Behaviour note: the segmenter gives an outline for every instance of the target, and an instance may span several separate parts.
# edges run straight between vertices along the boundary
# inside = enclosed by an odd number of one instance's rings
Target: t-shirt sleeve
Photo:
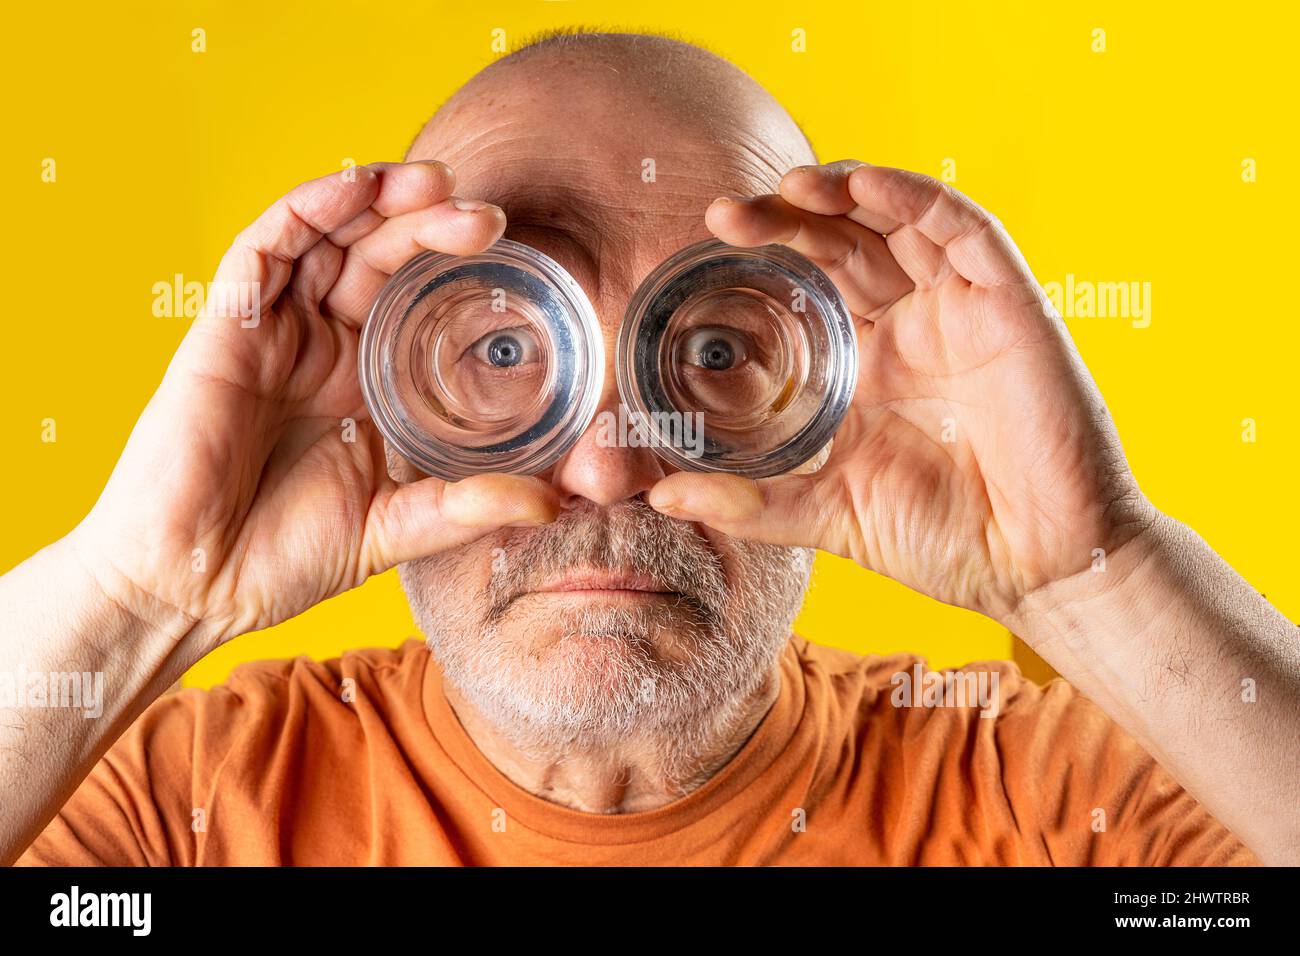
[[[209,690],[187,689],[154,702],[109,750],[16,864],[32,866],[181,866],[195,863],[196,834],[204,827],[212,800],[211,785],[228,755],[238,744],[239,731],[261,708],[257,681],[243,681]]]
[[[1048,859],[1056,865],[1135,866],[1218,866],[1258,864],[1256,857],[1225,827],[1217,821],[1117,724],[1064,680],[1054,680],[1042,688],[1022,678],[997,718],[996,736],[1002,787],[1023,840],[1040,841]]]

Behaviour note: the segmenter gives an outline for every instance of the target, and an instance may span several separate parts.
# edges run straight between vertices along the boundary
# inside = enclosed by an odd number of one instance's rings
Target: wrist
[[[0,642],[0,671],[42,677],[45,681],[77,674],[91,682],[86,708],[47,707],[0,728],[0,751],[35,757],[33,749],[49,745],[57,749],[40,755],[84,771],[145,707],[172,686],[197,658],[191,630],[178,615],[154,608],[121,590],[113,575],[94,566],[77,549],[76,536],[68,536],[48,546],[0,577],[0,606],[5,616],[6,638]],[[7,758],[0,761],[0,777],[15,764]],[[33,734],[31,727],[44,724],[49,736]]]
[[[1061,644],[1082,651],[1089,638],[1121,627],[1142,627],[1161,574],[1167,568],[1176,522],[1144,501],[1127,517],[1121,529],[1109,539],[1109,546],[1093,549],[1088,566],[1068,576],[1041,585],[1024,595],[1001,623],[1037,651],[1047,643]]]
[[[194,643],[203,630],[201,621],[142,587],[125,575],[91,541],[83,526],[79,526],[62,539],[50,546],[54,566],[60,575],[67,573],[71,604],[131,647],[133,653],[143,653],[147,659],[193,658],[191,664],[203,655],[187,653],[188,645]]]

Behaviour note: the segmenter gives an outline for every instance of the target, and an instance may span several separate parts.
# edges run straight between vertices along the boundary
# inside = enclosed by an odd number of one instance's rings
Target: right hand
[[[71,536],[77,554],[110,599],[148,622],[181,621],[183,633],[197,634],[202,654],[234,636],[278,623],[397,564],[473,540],[499,527],[553,521],[559,503],[551,487],[535,478],[487,474],[451,484],[432,477],[401,485],[388,474],[382,439],[367,416],[356,373],[359,332],[372,302],[391,273],[423,250],[470,255],[491,246],[504,232],[505,214],[497,207],[453,198],[454,175],[444,163],[417,163],[362,166],[303,184],[284,196],[237,236],[218,268],[214,288],[260,283],[258,320],[209,306],[193,324],[136,427],[98,503]],[[355,441],[344,441],[343,419],[355,419]]]

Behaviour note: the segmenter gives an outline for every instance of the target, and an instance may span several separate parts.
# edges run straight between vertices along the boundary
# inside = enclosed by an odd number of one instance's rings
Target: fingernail
[[[665,510],[677,507],[680,503],[680,499],[671,492],[665,491],[656,487],[647,495],[646,500],[655,510]]]
[[[650,501],[651,506],[657,511],[668,516],[684,520],[693,520],[694,517],[683,510],[681,499],[673,498],[667,498],[666,500],[660,501]]]
[[[488,204],[481,201],[469,199],[455,198],[452,203],[458,210],[470,212],[479,211],[488,208]]]
[[[736,201],[733,198],[725,196],[716,198],[713,202],[715,204],[721,203],[724,204],[730,204]]]

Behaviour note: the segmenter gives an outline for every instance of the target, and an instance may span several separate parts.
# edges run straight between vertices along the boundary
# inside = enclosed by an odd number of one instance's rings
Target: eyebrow
[[[599,219],[585,213],[586,204],[579,191],[549,187],[544,193],[515,187],[490,199],[505,211],[507,220],[506,233],[519,229],[542,231],[576,252],[593,270],[598,264],[599,237],[605,226]]]
[[[598,298],[601,293],[602,274],[597,248],[584,234],[586,230],[574,230],[572,222],[567,217],[521,214],[508,205],[503,205],[508,218],[504,238],[522,242],[536,249],[554,259],[584,287],[591,284],[584,292],[590,298]]]

